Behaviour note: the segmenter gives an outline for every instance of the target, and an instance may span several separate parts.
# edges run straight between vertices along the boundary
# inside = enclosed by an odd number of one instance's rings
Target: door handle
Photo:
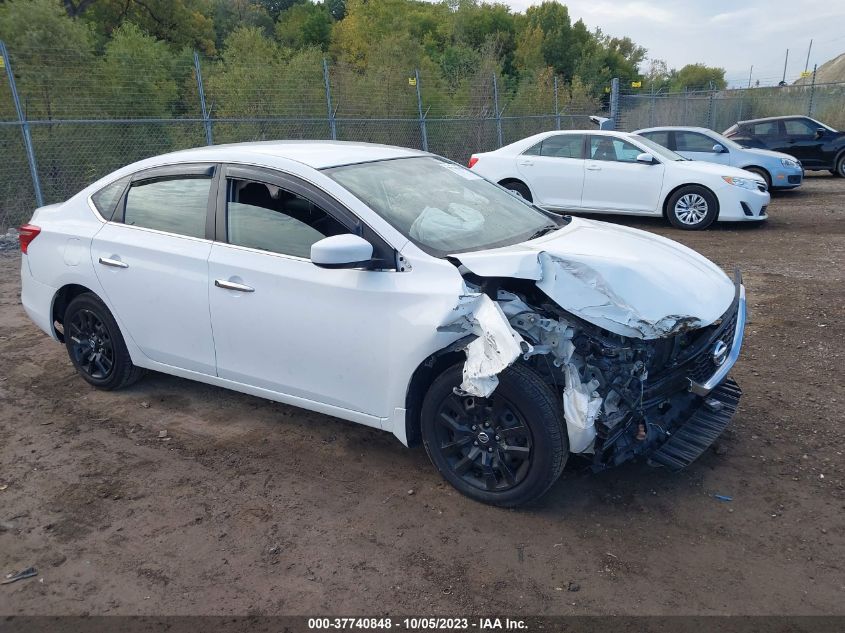
[[[102,257],[99,258],[99,263],[106,266],[125,269],[129,267],[128,264],[119,260]]]
[[[216,279],[214,283],[216,287],[243,292],[253,292],[256,290],[254,288],[246,285],[235,282],[220,279]]]
[[[521,166],[533,166],[533,161],[524,160],[517,163]]]
[[[594,171],[598,171],[602,169],[603,168],[599,165],[594,164],[590,164],[585,168],[588,170]]]

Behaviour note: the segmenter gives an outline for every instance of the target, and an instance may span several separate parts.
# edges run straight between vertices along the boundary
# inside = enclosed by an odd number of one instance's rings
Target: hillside
[[[828,83],[845,82],[845,52],[826,62],[818,67],[816,75],[816,83]],[[811,78],[802,78],[794,82],[797,85],[808,84],[811,82]]]

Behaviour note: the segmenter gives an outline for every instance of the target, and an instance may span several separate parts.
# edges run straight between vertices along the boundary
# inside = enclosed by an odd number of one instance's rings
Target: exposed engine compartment
[[[689,328],[662,338],[644,340],[614,334],[561,309],[532,285],[515,283],[513,279],[465,278],[469,292],[462,299],[462,317],[445,329],[460,329],[478,336],[465,349],[467,357],[461,391],[478,397],[490,396],[498,381],[495,375],[514,362],[529,364],[561,397],[567,428],[570,452],[591,455],[593,468],[598,470],[650,452],[666,443],[686,421],[707,414],[716,417],[706,448],[728,423],[739,397],[738,387],[727,398],[700,396],[689,391],[692,377],[717,369],[706,365],[715,341],[732,340],[738,306],[736,300],[722,318],[707,327]],[[700,454],[696,453],[687,461],[678,457],[680,468]],[[680,452],[687,453],[691,450],[685,445]]]

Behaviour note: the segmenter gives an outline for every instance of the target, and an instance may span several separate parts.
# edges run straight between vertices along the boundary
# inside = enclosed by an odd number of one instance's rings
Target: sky
[[[787,82],[795,80],[804,69],[810,38],[814,39],[809,65],[811,71],[814,63],[821,64],[845,51],[845,0],[559,0],[567,5],[573,22],[580,17],[591,30],[598,26],[605,33],[615,36],[628,36],[648,50],[647,57],[665,60],[670,68],[679,68],[688,63],[703,63],[724,68],[730,85],[747,85],[750,68],[753,64],[752,80],[759,79],[761,84],[776,84],[782,77],[785,54],[788,47]],[[522,12],[530,5],[540,3],[534,0],[504,0],[513,10]]]

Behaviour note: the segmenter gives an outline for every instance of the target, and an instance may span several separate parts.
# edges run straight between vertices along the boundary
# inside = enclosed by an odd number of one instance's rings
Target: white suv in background
[[[799,187],[803,180],[803,168],[801,162],[790,155],[765,149],[745,148],[725,136],[707,128],[665,126],[639,130],[634,133],[661,145],[691,160],[716,163],[737,167],[761,176],[766,182],[770,190],[779,189],[793,189]]]
[[[732,167],[689,160],[641,136],[627,133],[604,131],[555,131],[534,135],[491,152],[473,154],[468,165],[479,174],[515,192],[544,209],[562,212],[576,211],[654,216],[665,216],[674,227],[693,230],[706,228],[715,221],[758,221],[767,219],[766,211],[770,198],[766,182],[761,176]]]

